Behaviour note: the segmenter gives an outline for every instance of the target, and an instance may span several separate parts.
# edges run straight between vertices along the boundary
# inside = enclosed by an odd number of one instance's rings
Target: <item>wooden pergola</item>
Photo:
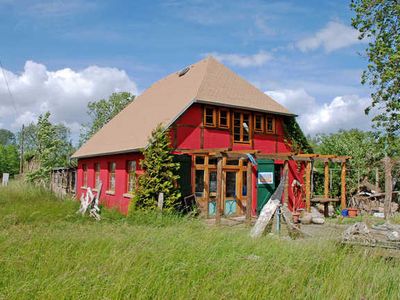
[[[312,165],[314,161],[319,161],[324,163],[324,193],[323,198],[328,204],[330,194],[329,185],[329,162],[341,164],[341,194],[340,201],[342,209],[346,208],[346,163],[351,157],[345,156],[318,154],[280,153],[265,154],[255,150],[240,150],[234,151],[227,149],[201,149],[199,150],[181,150],[178,152],[196,155],[207,155],[217,158],[217,180],[216,223],[219,223],[221,218],[221,202],[224,182],[223,171],[227,160],[232,159],[248,159],[248,154],[252,155],[255,159],[267,159],[284,161],[283,174],[289,170],[289,161],[298,161],[306,163],[305,184],[305,194],[306,210],[310,213],[311,207],[311,183]],[[247,165],[247,199],[246,208],[250,208],[252,204],[252,169],[253,165],[250,159]],[[284,190],[284,201],[288,204],[289,192],[289,178],[287,175]],[[246,218],[250,223],[251,219],[251,209],[246,209]]]

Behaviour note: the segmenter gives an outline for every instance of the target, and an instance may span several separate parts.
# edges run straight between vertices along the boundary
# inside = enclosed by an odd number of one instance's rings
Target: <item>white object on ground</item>
[[[261,211],[260,215],[251,231],[250,236],[254,238],[256,237],[260,237],[264,231],[267,225],[281,202],[278,200],[269,200],[264,206]]]

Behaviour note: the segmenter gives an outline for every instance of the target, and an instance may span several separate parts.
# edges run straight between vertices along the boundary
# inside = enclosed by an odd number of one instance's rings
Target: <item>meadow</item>
[[[14,183],[9,186],[0,188],[0,299],[272,299],[400,299],[400,288],[398,282],[400,275],[399,260],[373,255],[377,250],[342,246],[333,239],[304,239],[292,240],[269,235],[257,240],[249,238],[249,228],[239,228],[207,226],[200,220],[166,215],[136,213],[128,219],[113,211],[104,209],[100,223],[76,214],[79,204],[75,201],[58,199],[49,192],[19,183]]]

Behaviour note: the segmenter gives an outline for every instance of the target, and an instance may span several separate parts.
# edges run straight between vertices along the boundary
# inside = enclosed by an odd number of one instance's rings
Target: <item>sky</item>
[[[79,134],[80,124],[88,122],[87,103],[108,97],[112,92],[127,91],[139,95],[154,82],[171,73],[211,55],[298,115],[298,120],[305,134],[331,133],[341,129],[357,128],[365,130],[370,129],[370,118],[363,113],[370,101],[370,89],[360,84],[360,76],[367,63],[363,53],[367,42],[357,40],[358,33],[350,26],[352,14],[349,8],[349,1],[313,1],[286,1],[260,0],[234,1],[176,0],[154,1],[101,1],[79,0],[59,1],[0,0],[0,58],[2,69],[0,76],[0,127],[16,131],[24,124],[36,121],[38,116],[46,111],[52,112],[52,121],[65,124],[70,128],[75,142]]]

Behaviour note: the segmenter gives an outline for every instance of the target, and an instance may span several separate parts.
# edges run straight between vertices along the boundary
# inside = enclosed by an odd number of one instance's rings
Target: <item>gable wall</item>
[[[227,148],[234,150],[241,150],[252,149],[259,150],[263,153],[275,153],[290,152],[290,148],[286,145],[284,141],[283,118],[277,115],[275,123],[276,129],[276,134],[264,134],[254,133],[253,138],[253,145],[249,144],[241,144],[233,143],[230,131],[230,129],[226,129],[203,127],[203,106],[200,104],[194,104],[175,122],[171,128],[171,143],[176,150],[183,149],[204,149]]]

